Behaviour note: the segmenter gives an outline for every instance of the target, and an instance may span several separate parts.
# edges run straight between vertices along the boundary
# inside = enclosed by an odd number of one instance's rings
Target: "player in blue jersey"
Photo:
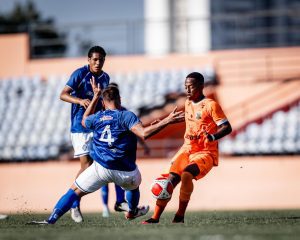
[[[116,200],[115,204],[114,205],[114,210],[118,212],[127,211],[128,211],[128,205],[125,199],[125,191],[119,186],[115,184]],[[103,209],[102,216],[105,217],[109,217],[110,213],[108,205],[109,187],[110,186],[106,185],[101,188],[101,193],[103,205]],[[146,143],[139,138],[138,137],[138,142],[144,149],[144,154],[149,156],[150,150]],[[108,86],[119,88],[118,84],[114,82],[110,82]],[[122,110],[127,110],[127,109],[122,106]]]
[[[74,156],[75,158],[79,157],[80,161],[80,169],[76,177],[84,170],[92,164],[92,160],[89,156],[89,150],[92,137],[92,131],[81,126],[82,117],[85,111],[93,97],[93,91],[90,82],[91,78],[94,78],[96,83],[103,89],[108,86],[110,79],[109,75],[102,70],[105,61],[106,53],[102,47],[98,46],[94,46],[88,50],[88,64],[74,71],[60,94],[60,99],[72,104],[71,111],[71,139],[74,150]],[[71,209],[71,217],[76,222],[82,222],[83,219],[80,211],[79,200],[74,202],[74,204]],[[100,100],[96,107],[97,111],[103,108]]]
[[[146,214],[150,206],[138,207],[140,195],[139,188],[141,181],[141,175],[135,162],[136,160],[137,137],[144,140],[160,131],[169,124],[180,122],[184,121],[184,113],[181,111],[177,112],[176,108],[166,117],[157,123],[144,128],[137,115],[129,111],[121,109],[121,100],[118,89],[114,87],[108,87],[103,92],[103,102],[105,110],[93,114],[101,94],[99,83],[96,87],[95,80],[92,81],[94,92],[94,96],[83,116],[82,123],[85,128],[92,130],[94,134],[91,148],[90,155],[94,161],[90,167],[80,174],[66,194],[62,196],[55,206],[53,211],[47,221],[34,221],[30,224],[53,224],[65,213],[70,209],[74,201],[87,194],[92,193],[108,183],[113,182],[122,187],[125,191],[129,209],[125,217],[130,220]]]

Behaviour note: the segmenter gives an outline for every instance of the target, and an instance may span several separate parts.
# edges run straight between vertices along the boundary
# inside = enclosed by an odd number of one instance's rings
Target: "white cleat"
[[[25,224],[29,225],[49,225],[49,223],[45,220],[41,221],[32,221]]]
[[[71,214],[71,218],[77,223],[81,223],[83,220],[83,218],[79,207],[75,207],[77,208],[71,208],[70,210]]]
[[[0,220],[3,220],[8,218],[8,215],[0,214]]]
[[[125,214],[125,218],[128,220],[132,220],[136,218],[147,214],[150,208],[147,204],[146,206],[137,207],[134,213],[128,212]]]
[[[108,218],[110,216],[110,212],[108,207],[107,206],[103,206],[103,210],[102,215],[103,218]]]

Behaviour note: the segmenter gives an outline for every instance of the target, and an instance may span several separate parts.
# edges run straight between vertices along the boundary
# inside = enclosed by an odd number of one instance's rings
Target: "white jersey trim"
[[[222,125],[224,123],[229,121],[227,119],[223,119],[221,120],[216,123],[218,127],[219,126]]]

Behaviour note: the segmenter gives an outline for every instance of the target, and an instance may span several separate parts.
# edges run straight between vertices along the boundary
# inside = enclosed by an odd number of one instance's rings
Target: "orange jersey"
[[[227,121],[227,119],[223,111],[218,103],[211,99],[205,98],[197,103],[193,103],[192,101],[186,100],[185,105],[185,114],[186,130],[184,136],[184,148],[188,150],[192,154],[198,152],[203,153],[207,153],[212,154],[215,159],[214,161],[214,165],[218,165],[218,145],[217,141],[209,142],[206,137],[204,133],[205,131],[210,134],[214,134],[217,130],[218,126]]]

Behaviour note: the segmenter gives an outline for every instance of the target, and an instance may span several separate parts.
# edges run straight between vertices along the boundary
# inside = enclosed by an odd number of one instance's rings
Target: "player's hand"
[[[204,135],[205,135],[209,142],[215,141],[215,139],[214,135],[210,134],[205,131],[204,130]]]
[[[177,111],[177,105],[172,112],[171,112],[167,118],[168,118],[170,124],[171,123],[176,123],[183,122],[185,120],[185,116],[183,111]]]
[[[91,79],[90,80],[90,81],[94,95],[94,97],[98,97],[96,98],[100,97],[102,91],[100,87],[100,84],[99,83],[97,84],[93,75]]]
[[[79,104],[85,108],[85,109],[89,106],[90,102],[90,100],[88,99],[81,99],[79,102]]]

